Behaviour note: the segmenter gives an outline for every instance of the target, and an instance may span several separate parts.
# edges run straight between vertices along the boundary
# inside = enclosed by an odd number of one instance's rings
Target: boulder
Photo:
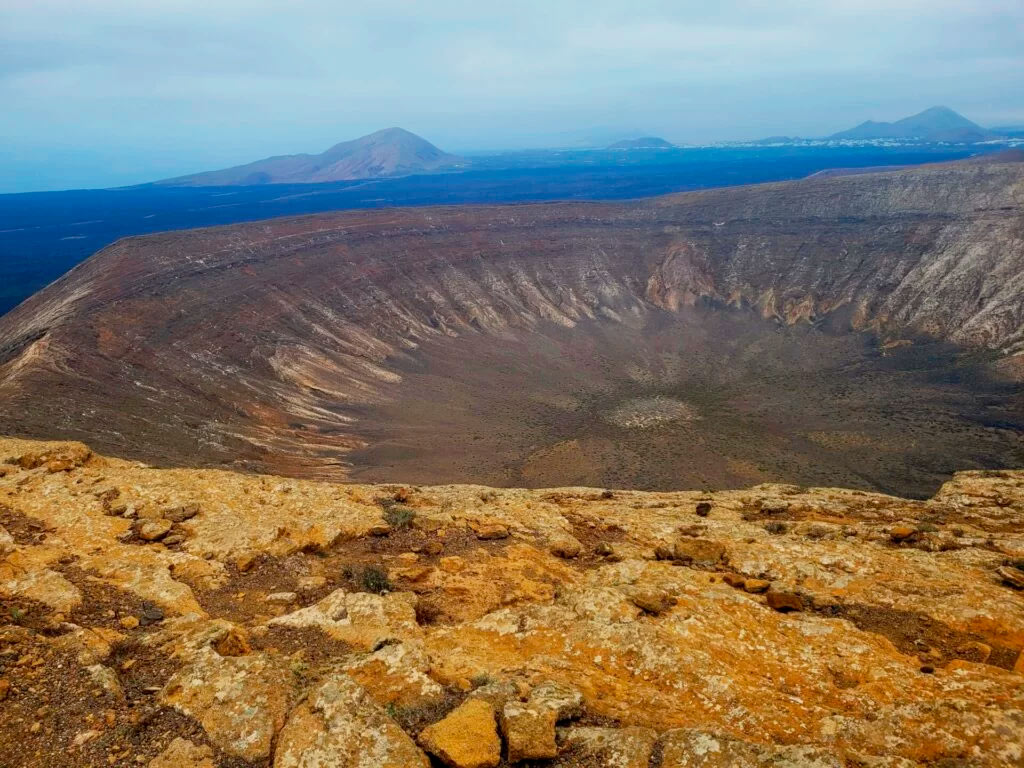
[[[211,645],[217,653],[222,656],[229,656],[233,657],[244,656],[251,653],[252,649],[246,631],[240,627],[231,627]]]
[[[16,544],[14,538],[0,525],[0,558],[4,558],[10,553],[15,551]]]
[[[779,499],[762,499],[759,503],[759,509],[761,513],[768,515],[784,514],[790,509],[790,502]]]
[[[272,768],[421,768],[429,768],[429,759],[399,726],[380,709],[362,687],[345,674],[332,676],[319,686],[293,712],[278,736]]]
[[[983,663],[987,662],[992,652],[991,646],[978,641],[970,641],[959,646],[956,650],[957,655],[961,658],[978,663]]]
[[[160,693],[160,702],[198,721],[214,744],[229,755],[252,762],[268,758],[275,733],[281,728],[290,705],[293,688],[291,676],[273,660],[261,654],[232,657],[222,656],[209,646],[198,651],[193,661],[173,675]]]
[[[289,591],[282,591],[268,594],[265,599],[266,602],[274,604],[288,605],[297,601],[298,596],[295,592]]]
[[[721,542],[700,538],[681,537],[674,540],[672,552],[674,561],[700,568],[715,568],[726,558],[726,548]]]
[[[657,732],[651,729],[638,727],[615,728],[593,727],[573,727],[558,730],[558,740],[562,756],[550,764],[552,768],[574,768],[579,765],[591,768],[648,768],[657,742]]]
[[[272,619],[267,625],[297,628],[318,628],[332,637],[364,650],[372,649],[385,640],[418,637],[422,632],[416,621],[416,595],[411,592],[393,592],[383,595],[360,592],[348,592],[338,589],[315,604]]]
[[[445,689],[429,676],[430,661],[419,640],[389,644],[372,653],[357,655],[343,666],[345,671],[366,689],[367,693],[381,706],[391,705],[403,709],[412,709],[439,704],[445,697]]]
[[[420,733],[419,742],[422,747],[452,768],[494,768],[499,765],[501,754],[501,742],[497,732],[494,707],[483,698],[471,698],[450,713],[442,720],[426,728]]]
[[[506,703],[502,711],[501,726],[507,745],[508,762],[515,763],[524,760],[549,759],[557,756],[558,752],[555,729],[558,713],[554,710],[515,701]]]
[[[501,725],[507,744],[509,762],[513,763],[529,759],[549,759],[558,755],[555,723],[582,715],[583,696],[577,689],[555,682],[546,682],[534,688],[526,702],[510,701],[505,704],[501,716]]]
[[[69,468],[79,467],[86,463],[92,456],[91,450],[81,442],[63,442],[61,443],[38,443],[38,449],[26,451],[17,456],[7,458],[7,462],[15,464],[24,469],[33,469],[47,465],[51,462],[70,465]]]
[[[559,722],[580,717],[583,713],[583,706],[584,702],[582,693],[575,687],[554,681],[547,681],[536,686],[530,693],[529,700],[532,705],[555,710]]]
[[[734,573],[725,573],[722,578],[723,582],[734,588],[743,588],[746,580],[742,575]]]

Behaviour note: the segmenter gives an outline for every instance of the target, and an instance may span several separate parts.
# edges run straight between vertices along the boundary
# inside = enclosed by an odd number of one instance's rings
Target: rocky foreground
[[[94,455],[82,444],[0,440],[0,762],[4,766],[147,766],[151,768],[493,766],[636,768],[698,766],[1024,766],[1024,471],[960,472],[928,502],[836,489],[767,485],[730,492],[642,493],[580,488],[544,490],[343,485],[205,470],[162,470]]]

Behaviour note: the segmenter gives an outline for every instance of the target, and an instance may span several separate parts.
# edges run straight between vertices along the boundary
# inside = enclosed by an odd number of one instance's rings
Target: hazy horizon
[[[233,165],[272,155],[322,151],[333,144],[391,126],[401,126],[454,153],[602,144],[620,138],[653,134],[677,143],[709,143],[778,135],[823,136],[869,120],[895,120],[935,105],[946,105],[984,126],[1024,123],[1024,6],[1017,2],[931,2],[908,0],[830,3],[827,8],[792,2],[770,4],[732,0],[707,9],[660,1],[639,7],[607,2],[523,3],[501,10],[448,0],[426,6],[397,0],[337,4],[318,0],[283,7],[267,2],[156,0],[141,7],[126,0],[16,0],[0,10],[0,138],[0,192],[120,186]]]

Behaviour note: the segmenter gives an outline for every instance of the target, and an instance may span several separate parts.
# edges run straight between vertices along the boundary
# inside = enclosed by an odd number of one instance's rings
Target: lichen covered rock
[[[494,768],[499,765],[501,754],[501,743],[496,730],[495,711],[490,702],[477,698],[468,700],[441,720],[420,732],[419,742],[425,749],[451,768]]]
[[[290,716],[279,736],[273,764],[274,768],[429,768],[429,760],[408,735],[380,709],[359,685],[345,675],[334,675],[316,688]]]
[[[659,755],[663,765],[787,765],[898,768],[968,759],[978,768],[1015,765],[1024,751],[1024,601],[1004,575],[1024,561],[1024,471],[959,473],[928,501],[835,489],[762,486],[740,491],[662,493],[417,487],[403,493],[417,523],[376,538],[370,530],[394,488],[340,485],[206,471],[152,469],[91,454],[83,462],[59,471],[10,463],[0,480],[0,599],[0,658],[5,659],[0,743],[31,744],[40,764],[63,765],[69,748],[80,764],[193,762],[204,768],[242,761],[292,768],[427,766],[424,750],[450,765],[542,764],[563,768],[645,768]],[[132,520],[150,521],[190,503],[200,509],[179,523],[189,534],[179,549],[139,542]],[[19,456],[62,449],[0,439],[0,455]],[[499,520],[508,538],[477,538],[480,520]],[[551,545],[569,531],[582,548],[571,557]],[[895,542],[889,533],[902,523],[922,536]],[[693,514],[698,500],[713,504],[706,519]]]

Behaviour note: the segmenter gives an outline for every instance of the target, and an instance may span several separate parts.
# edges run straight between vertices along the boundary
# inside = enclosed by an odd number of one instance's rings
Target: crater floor
[[[389,363],[400,380],[382,385],[379,405],[339,410],[366,446],[347,456],[351,478],[366,482],[471,483],[513,486],[588,485],[656,490],[733,487],[782,479],[806,485],[839,485],[926,497],[958,468],[1013,466],[1021,461],[1020,436],[1024,428],[1017,383],[996,378],[983,359],[948,344],[920,339],[887,346],[872,334],[836,332],[824,327],[783,325],[743,310],[706,306],[652,313],[635,323],[602,320],[584,321],[570,328],[551,324],[497,338],[475,333],[425,344]]]

